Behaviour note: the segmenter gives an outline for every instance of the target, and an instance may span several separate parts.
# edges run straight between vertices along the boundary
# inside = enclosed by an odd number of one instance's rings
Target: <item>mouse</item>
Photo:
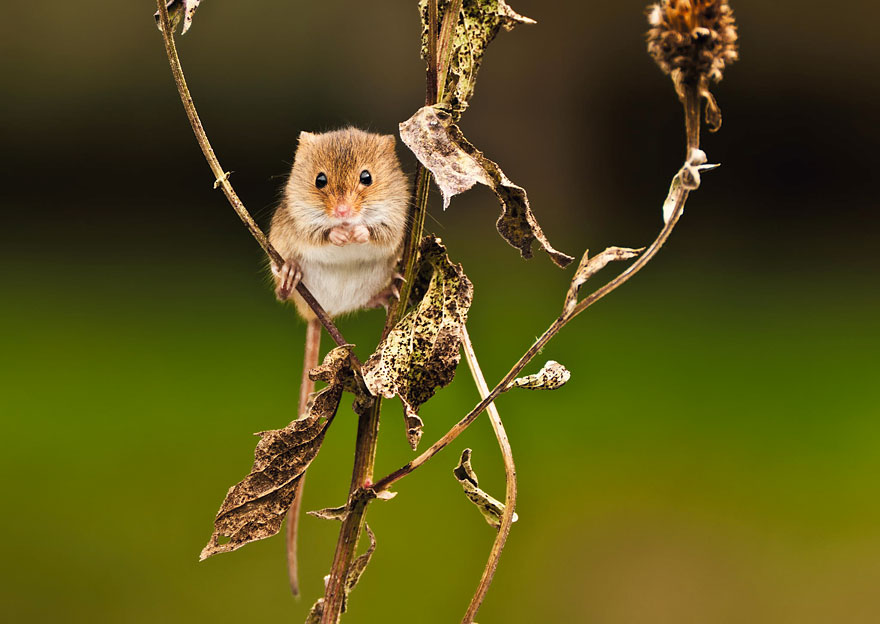
[[[410,199],[410,187],[396,154],[396,138],[392,135],[376,134],[351,127],[323,133],[300,132],[294,160],[281,202],[271,221],[269,240],[285,260],[284,266],[271,266],[278,300],[292,300],[301,316],[310,322],[315,315],[294,289],[301,279],[331,318],[386,303],[394,293],[392,283],[406,228]]]

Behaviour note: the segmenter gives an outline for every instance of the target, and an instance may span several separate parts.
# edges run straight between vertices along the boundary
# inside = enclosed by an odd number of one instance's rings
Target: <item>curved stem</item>
[[[425,463],[465,431],[498,395],[507,389],[511,383],[532,359],[571,319],[627,281],[653,258],[668,238],[680,218],[689,193],[682,188],[677,197],[672,217],[646,252],[630,267],[614,279],[587,297],[574,308],[570,314],[564,314],[557,318],[551,325],[532,345],[488,395],[442,437],[419,456],[375,483],[373,487],[378,492],[386,489]]]
[[[198,143],[215,177],[215,188],[221,188],[229,202],[251,234],[255,238],[269,258],[271,262],[279,266],[284,265],[284,259],[272,245],[240,200],[229,181],[229,174],[223,170],[207,137],[186,82],[178,54],[165,2],[161,0],[157,0],[161,31],[168,59],[178,92]],[[306,287],[301,282],[297,287],[298,292],[313,311],[338,346],[348,344],[331,319]],[[359,367],[356,356],[352,355],[352,361]]]
[[[503,457],[506,479],[505,507],[501,516],[499,529],[492,547],[488,561],[475,594],[462,621],[463,624],[472,624],[477,612],[483,601],[495,574],[500,556],[508,538],[514,515],[517,495],[517,485],[516,470],[509,441],[501,419],[494,402],[488,404],[487,411]],[[490,392],[480,367],[471,341],[466,326],[462,326],[462,346],[475,383],[482,398],[486,398]]]

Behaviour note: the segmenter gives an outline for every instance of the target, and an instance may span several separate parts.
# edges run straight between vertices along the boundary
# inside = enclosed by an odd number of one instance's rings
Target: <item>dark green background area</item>
[[[519,516],[479,623],[868,623],[880,621],[880,388],[876,355],[880,346],[876,190],[880,53],[873,2],[849,2],[846,20],[820,2],[758,2],[736,1],[743,56],[715,91],[726,117],[721,133],[704,137],[704,150],[724,167],[706,176],[666,249],[643,273],[566,328],[532,365],[556,359],[572,370],[572,382],[553,393],[512,392],[497,401],[513,445],[520,478]],[[0,60],[3,79],[0,258],[0,420],[3,426],[0,601],[5,619],[13,622],[302,621],[329,568],[338,525],[308,517],[302,521],[303,601],[288,594],[280,537],[197,563],[223,495],[250,467],[256,431],[284,426],[295,413],[304,325],[273,298],[260,253],[218,191],[196,147],[171,81],[149,3],[51,2],[6,6]],[[644,3],[522,2],[512,6],[540,23],[500,35],[490,48],[462,130],[530,194],[534,209],[554,246],[574,254],[611,245],[644,246],[661,227],[660,204],[683,155],[680,111],[670,84],[643,52]],[[419,106],[424,94],[415,2],[234,3],[209,0],[179,49],[208,133],[247,206],[266,224],[301,130],[323,130],[350,123],[390,133]],[[450,448],[397,486],[398,498],[371,506],[369,521],[380,542],[344,622],[459,622],[484,565],[493,534],[450,474],[463,447],[471,447],[482,486],[501,497],[504,473],[490,427],[482,418]],[[442,237],[475,284],[470,332],[490,384],[499,378],[558,313],[569,277],[540,254],[526,263],[493,232],[498,204],[486,189],[474,189],[443,213],[435,196],[428,228]],[[309,475],[305,504],[310,509],[343,504],[350,476],[355,419],[343,409]],[[475,405],[477,394],[465,371],[423,408],[426,446]],[[398,404],[385,403],[377,472],[383,475],[410,459]],[[383,317],[374,310],[339,323],[363,357],[373,348]],[[416,165],[400,148],[407,172]]]

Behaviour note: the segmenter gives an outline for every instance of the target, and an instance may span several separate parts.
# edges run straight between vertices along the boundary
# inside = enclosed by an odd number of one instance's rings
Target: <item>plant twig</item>
[[[376,453],[381,406],[381,397],[376,397],[373,405],[367,413],[359,418],[354,464],[349,496],[349,508],[341,528],[325,592],[321,624],[336,624],[339,619],[344,599],[344,584],[355,555],[356,547],[363,529],[366,508],[370,501],[368,497],[354,498],[355,493],[364,488],[371,487]],[[414,208],[411,214],[410,227],[404,243],[401,260],[404,276],[399,300],[389,308],[383,332],[383,339],[405,314],[415,275],[415,269],[419,246],[424,228],[432,174],[420,164],[418,171]],[[440,76],[440,69],[451,48],[449,44],[462,0],[452,0],[456,18],[452,20],[447,12],[441,33],[437,34],[436,21],[437,0],[429,0],[429,53],[426,92],[426,106],[437,103],[444,78]],[[432,42],[432,33],[439,41]],[[433,27],[431,20],[432,11],[434,15]]]
[[[501,419],[493,401],[486,408],[503,457],[506,479],[505,507],[500,519],[500,526],[477,590],[462,621],[463,624],[472,624],[477,612],[483,601],[492,581],[502,552],[507,540],[513,520],[517,495],[517,483],[516,470],[510,444]],[[482,372],[466,327],[463,324],[461,333],[463,351],[481,397],[485,399],[489,394],[489,389]]]
[[[199,145],[215,177],[215,188],[221,188],[229,202],[251,234],[261,246],[271,262],[279,266],[283,265],[285,260],[272,245],[240,200],[229,181],[229,173],[222,168],[206,135],[187,85],[183,72],[164,0],[157,0],[162,35],[171,70],[183,105]],[[348,344],[333,322],[304,284],[300,283],[297,287],[297,291],[307,304],[314,312],[321,323],[339,347]],[[358,369],[360,364],[352,352],[352,361]]]
[[[429,0],[428,5],[428,55],[426,85],[426,105],[429,105],[437,101],[438,93],[438,64],[437,60],[438,48],[438,0]]]

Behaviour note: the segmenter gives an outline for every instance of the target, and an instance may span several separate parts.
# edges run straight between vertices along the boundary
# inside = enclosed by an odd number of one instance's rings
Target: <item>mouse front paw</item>
[[[294,259],[288,259],[280,269],[276,264],[272,264],[272,272],[276,279],[276,286],[275,293],[279,301],[287,301],[302,279],[302,271],[300,266]]]
[[[339,246],[347,245],[350,241],[351,233],[348,229],[338,226],[331,229],[328,236],[329,243]]]
[[[364,225],[360,224],[351,229],[350,236],[350,242],[357,243],[365,243],[369,242],[370,238],[370,232],[368,228]]]

